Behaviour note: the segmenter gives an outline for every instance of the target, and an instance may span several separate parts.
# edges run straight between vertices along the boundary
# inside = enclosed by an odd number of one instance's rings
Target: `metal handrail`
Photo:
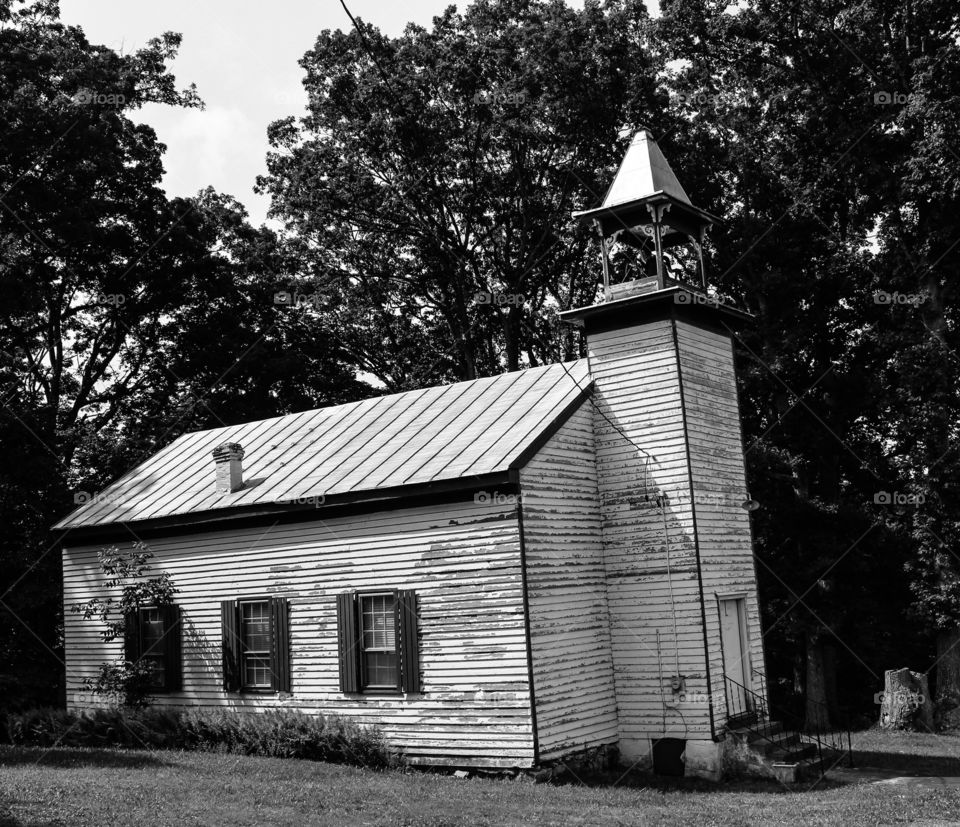
[[[848,725],[835,729],[821,730],[820,721],[826,721],[828,728],[830,724],[829,708],[821,702],[810,699],[807,703],[814,703],[818,709],[822,708],[822,714],[817,715],[811,732],[810,721],[805,721],[804,731],[796,730],[801,737],[806,736],[816,744],[819,758],[822,764],[824,748],[837,753],[846,754],[849,766],[853,766],[851,735]],[[770,719],[770,708],[765,697],[724,675],[726,683],[742,690],[743,706],[738,709],[730,709],[731,699],[741,698],[740,692],[730,692],[730,686],[725,686],[728,712],[733,717],[755,714],[759,720],[768,723]],[[758,730],[752,731],[771,742],[781,746],[783,742],[770,738],[768,734]],[[846,735],[846,745],[843,744]]]

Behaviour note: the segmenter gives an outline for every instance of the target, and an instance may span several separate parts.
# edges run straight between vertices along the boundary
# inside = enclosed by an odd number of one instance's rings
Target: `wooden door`
[[[732,717],[752,711],[751,698],[746,691],[750,686],[750,671],[746,641],[745,616],[745,602],[743,598],[733,598],[719,600],[721,641],[724,665],[725,683],[728,715]]]

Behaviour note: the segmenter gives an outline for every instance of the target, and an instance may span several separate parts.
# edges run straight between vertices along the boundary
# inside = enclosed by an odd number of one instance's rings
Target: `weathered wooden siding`
[[[633,762],[649,757],[650,739],[665,736],[704,740],[712,738],[704,641],[678,359],[670,318],[588,335],[589,355],[598,411],[594,414],[601,507],[608,583],[608,596],[622,754]],[[671,678],[679,673],[686,680],[683,700],[671,691]],[[663,513],[654,502],[658,490],[669,496]]]
[[[715,713],[720,721],[726,714],[718,597],[737,594],[745,595],[753,690],[766,696],[764,656],[749,513],[740,506],[748,497],[732,343],[729,335],[678,320],[677,330],[695,495],[694,503],[700,544],[701,566],[707,614],[707,628]]]
[[[591,405],[586,401],[521,471],[523,525],[538,736],[541,760],[547,760],[588,747],[617,742],[618,730],[611,650]]]
[[[517,514],[514,504],[467,502],[268,527],[227,530],[150,541],[154,568],[171,573],[184,617],[183,663],[184,691],[157,699],[161,707],[261,709],[281,707],[351,716],[361,723],[379,723],[389,739],[414,762],[479,766],[530,766],[534,758]],[[404,697],[347,697],[339,692],[335,597],[342,590],[402,587],[417,590],[423,694]],[[288,697],[228,694],[222,691],[220,601],[240,596],[285,595],[290,603],[292,693]],[[82,691],[81,680],[96,673],[98,664],[120,655],[121,643],[105,644],[99,639],[98,625],[69,612],[69,606],[105,592],[97,566],[97,547],[64,548],[65,641],[69,707],[79,710],[97,703]]]

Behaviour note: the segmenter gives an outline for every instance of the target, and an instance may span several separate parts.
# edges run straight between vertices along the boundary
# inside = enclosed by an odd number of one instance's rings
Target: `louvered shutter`
[[[221,605],[222,627],[223,688],[227,691],[238,691],[240,687],[240,647],[238,605],[236,601],[223,601]]]
[[[181,640],[182,628],[180,607],[173,605],[167,605],[161,608],[161,615],[163,622],[165,649],[165,690],[170,691],[180,691],[182,687],[182,645]]]
[[[337,595],[339,663],[340,688],[343,693],[355,693],[360,691],[358,626],[356,606],[356,592],[348,592]]]
[[[124,619],[124,659],[134,665],[139,659],[141,654],[140,639],[139,616],[139,610],[134,610],[125,614]]]
[[[272,688],[279,692],[289,692],[291,687],[290,674],[290,658],[288,604],[287,599],[283,597],[275,597],[270,600],[272,640],[271,657],[271,672]]]
[[[405,693],[416,693],[421,692],[418,628],[417,606],[416,593],[411,590],[399,590],[396,599],[397,614],[396,625],[398,636],[397,648],[400,671],[401,690]]]

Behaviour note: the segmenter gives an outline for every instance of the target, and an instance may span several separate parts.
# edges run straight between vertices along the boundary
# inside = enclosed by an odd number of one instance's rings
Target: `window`
[[[415,592],[402,590],[363,593],[347,592],[338,596],[338,621],[340,657],[340,684],[342,692],[395,692],[412,693],[420,691],[417,609]]]
[[[393,593],[382,595],[362,595],[358,598],[361,621],[361,683],[364,688],[399,688],[398,656],[396,645],[396,607]]]
[[[267,689],[273,688],[270,673],[271,646],[270,609],[268,601],[245,601],[240,603],[240,637],[242,686],[246,688]]]
[[[224,690],[231,691],[266,692],[290,692],[288,611],[286,598],[274,597],[224,601],[221,605],[223,644],[223,660]]]
[[[144,607],[127,615],[125,635],[125,657],[129,662],[147,665],[149,690],[153,692],[168,692],[181,690],[182,685],[180,640],[181,634],[180,611],[178,606],[169,605],[160,607]]]
[[[148,684],[151,689],[160,690],[165,689],[165,675],[167,642],[164,633],[164,625],[160,610],[156,608],[142,609],[140,615],[141,662],[145,662],[149,669],[150,678]]]

